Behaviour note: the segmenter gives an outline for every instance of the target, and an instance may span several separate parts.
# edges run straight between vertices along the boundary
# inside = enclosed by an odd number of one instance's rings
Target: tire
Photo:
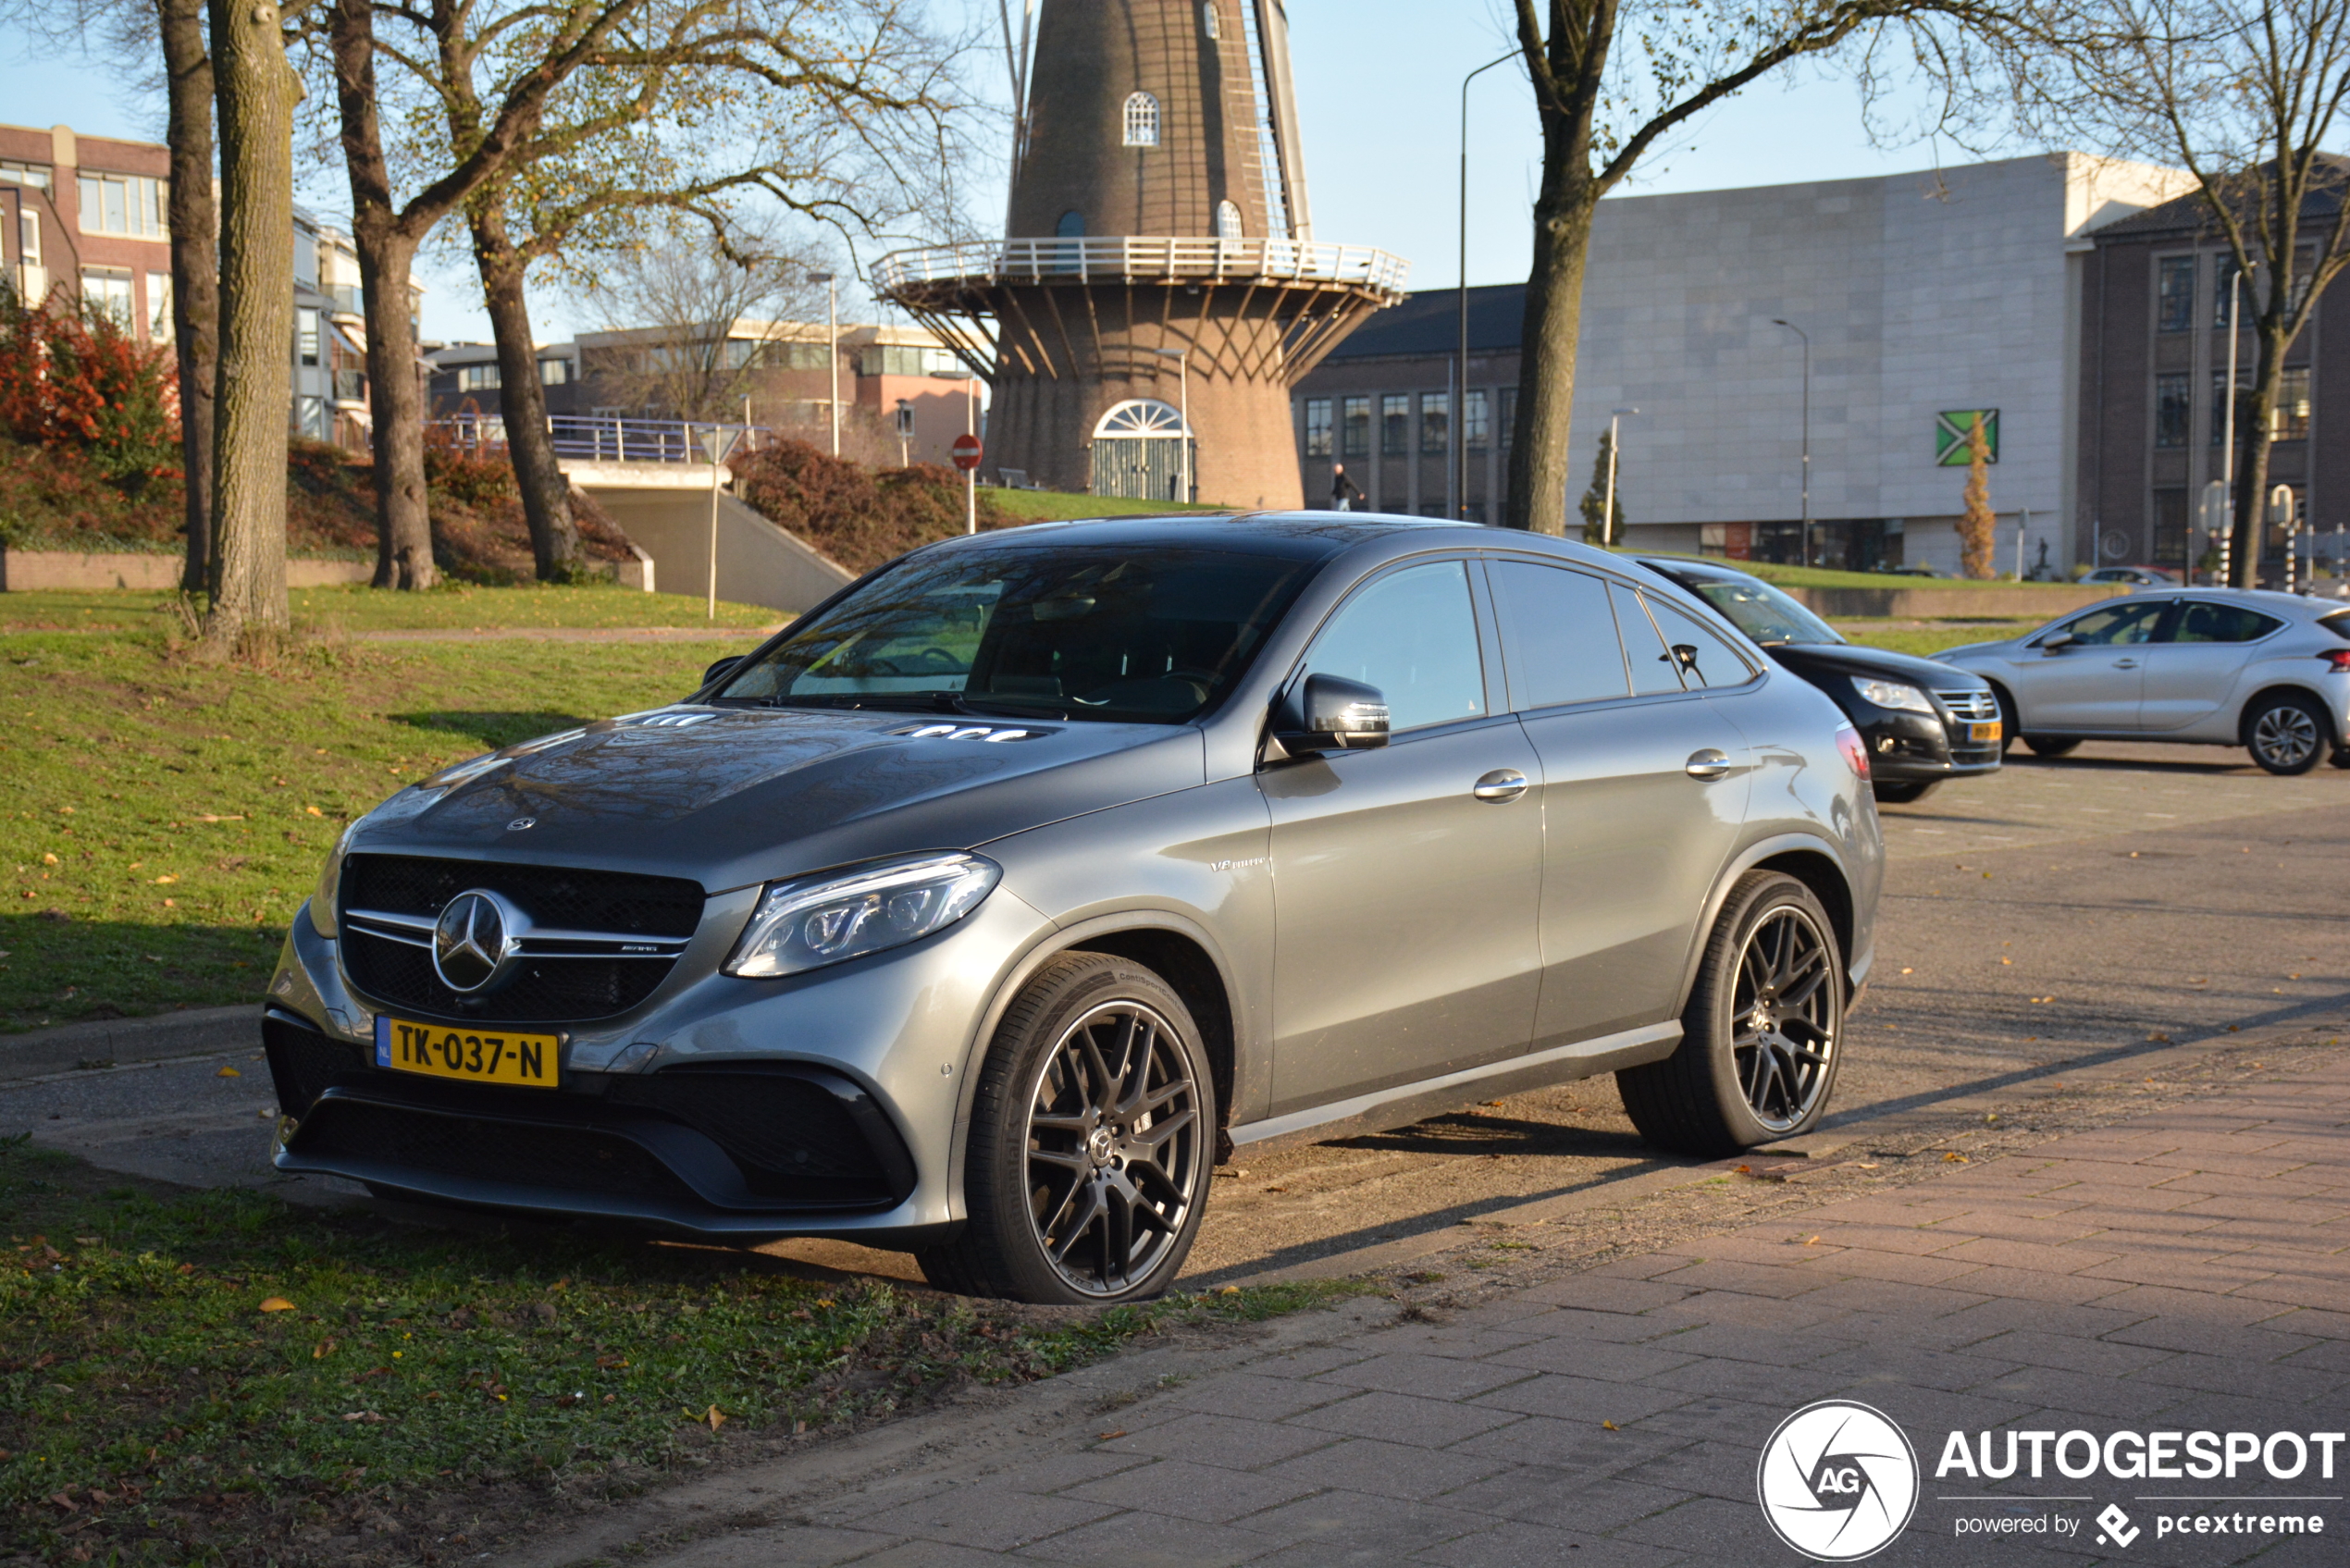
[[[1649,1142],[1672,1153],[1713,1158],[1802,1133],[1817,1124],[1829,1100],[1838,1067],[1846,994],[1843,961],[1833,924],[1816,896],[1801,882],[1779,872],[1752,870],[1735,883],[1713,926],[1683,1017],[1684,1039],[1670,1057],[1616,1073],[1622,1101],[1636,1128]],[[1750,1029],[1755,1005],[1793,988],[1796,1002],[1763,1030]]]
[[[1048,1304],[1107,1304],[1155,1298],[1172,1283],[1196,1235],[1212,1181],[1216,1095],[1197,1026],[1180,997],[1153,970],[1112,955],[1076,952],[1053,960],[1027,983],[1000,1023],[980,1074],[965,1164],[966,1227],[955,1241],[917,1254],[927,1280],[944,1290]]]
[[[2294,776],[2307,772],[2334,748],[2335,738],[2325,711],[2312,699],[2294,693],[2278,693],[2258,698],[2246,713],[2242,730],[2255,763],[2272,775]]]
[[[1881,804],[1912,804],[1924,798],[1939,786],[1940,780],[1886,782],[1875,783],[1873,787],[1875,799]]]
[[[2055,736],[2023,736],[2025,743],[2035,755],[2052,759],[2066,756],[2077,748],[2082,742],[2077,738]]]
[[[2350,747],[2333,749],[2328,758],[2330,765],[2337,769],[2350,770]]]
[[[1993,689],[2001,722],[2000,752],[2003,759],[2019,737],[2017,709],[2012,698],[2005,689],[1995,685]]]

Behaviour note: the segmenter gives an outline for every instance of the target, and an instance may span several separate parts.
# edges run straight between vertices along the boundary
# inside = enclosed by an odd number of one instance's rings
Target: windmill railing
[[[1375,247],[1274,240],[1238,241],[1197,238],[1072,237],[1001,240],[892,253],[874,263],[873,282],[883,295],[940,284],[1062,284],[1178,282],[1293,282],[1304,285],[1361,289],[1391,299],[1403,295],[1411,264]]]

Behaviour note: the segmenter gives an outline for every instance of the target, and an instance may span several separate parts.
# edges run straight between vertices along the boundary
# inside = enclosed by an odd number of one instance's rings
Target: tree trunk
[[[204,0],[158,0],[157,10],[167,78],[170,177],[167,220],[170,236],[173,321],[179,381],[187,545],[182,588],[192,593],[208,590],[212,555],[212,473],[219,327],[219,285],[213,183],[213,69],[206,45]]]
[[[581,568],[578,531],[571,510],[569,484],[559,464],[549,426],[525,291],[526,260],[512,242],[495,197],[477,203],[469,218],[475,253],[498,353],[502,416],[510,454],[532,541],[537,578],[550,582],[574,581]]]
[[[374,586],[427,589],[438,581],[427,511],[416,335],[411,314],[411,274],[415,245],[394,209],[377,105],[370,0],[336,0],[329,21],[342,149],[352,199],[352,237],[360,264],[367,332],[366,359],[371,390],[373,476],[377,499],[378,557]]]
[[[2237,434],[2240,449],[2236,475],[2230,567],[2234,587],[2257,587],[2265,534],[2271,439],[2270,421],[2281,393],[2285,323],[2264,316],[2257,325],[2258,347],[2255,377],[2237,408]]]
[[[1572,413],[1584,276],[1598,191],[1596,182],[1570,169],[1561,179],[1548,180],[1536,204],[1533,260],[1527,287],[1517,406],[1509,466],[1506,525],[1562,537],[1566,530]]]
[[[216,529],[205,635],[231,646],[247,630],[281,630],[289,624],[285,559],[292,320],[292,119],[301,86],[285,56],[277,7],[264,0],[209,0],[210,43],[218,112],[221,181],[220,280],[222,293],[214,464]]]

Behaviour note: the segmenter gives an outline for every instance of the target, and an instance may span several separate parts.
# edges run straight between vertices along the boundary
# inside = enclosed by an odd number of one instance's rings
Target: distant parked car
[[[2110,566],[2093,570],[2079,580],[2085,584],[2112,584],[2127,586],[2132,590],[2179,586],[2177,576],[2158,569],[2134,566]]]
[[[1922,658],[1853,645],[1799,601],[1762,579],[1714,562],[1666,557],[1642,557],[1642,563],[1692,592],[1742,629],[1777,662],[1829,696],[1860,732],[1869,751],[1875,799],[1901,805],[1921,799],[1945,779],[1992,772],[1999,766],[2004,748],[1998,702],[1987,683]]]
[[[2063,756],[2085,738],[2147,739],[2248,747],[2257,765],[2274,774],[2299,774],[2329,757],[2335,767],[2350,768],[2350,610],[2331,602],[2268,591],[2208,589],[2143,592],[2068,616],[2022,637],[1946,650],[1935,659],[1987,678],[1997,694],[2008,736],[2019,735],[2040,756]]]
[[[1942,574],[1933,567],[1923,564],[1906,565],[1884,565],[1874,569],[1880,574],[1904,575],[1929,578],[1939,578]]]

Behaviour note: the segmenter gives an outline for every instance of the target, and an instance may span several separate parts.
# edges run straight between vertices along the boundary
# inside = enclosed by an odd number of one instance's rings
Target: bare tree
[[[792,322],[824,316],[825,288],[810,280],[822,253],[755,234],[735,235],[722,247],[680,219],[655,228],[649,240],[603,268],[586,293],[612,330],[628,333],[624,342],[602,350],[583,368],[619,406],[655,408],[674,418],[724,421],[739,417],[744,397],[757,391],[773,372],[791,366],[795,353],[822,369],[823,344],[808,345],[790,331]]]
[[[2068,29],[2075,43],[2011,56],[1994,106],[2044,137],[2077,140],[2105,151],[2183,167],[2195,177],[2209,232],[2221,240],[2242,282],[2245,311],[2257,343],[2252,383],[2237,396],[2232,569],[2238,586],[2257,584],[2265,497],[2287,352],[2308,325],[2321,293],[2350,264],[2350,160],[2323,148],[2341,134],[2350,100],[2350,0],[2079,0]]]
[[[1790,61],[1849,49],[1867,50],[1906,41],[1930,69],[1973,37],[2004,38],[2020,32],[2030,20],[2001,7],[2007,0],[1769,0],[1759,6],[1726,0],[1513,0],[1520,56],[1529,75],[1543,139],[1542,167],[1534,204],[1534,242],[1522,337],[1521,384],[1509,473],[1508,525],[1554,535],[1565,533],[1574,382],[1585,267],[1597,203],[1625,180],[1659,138]]]

